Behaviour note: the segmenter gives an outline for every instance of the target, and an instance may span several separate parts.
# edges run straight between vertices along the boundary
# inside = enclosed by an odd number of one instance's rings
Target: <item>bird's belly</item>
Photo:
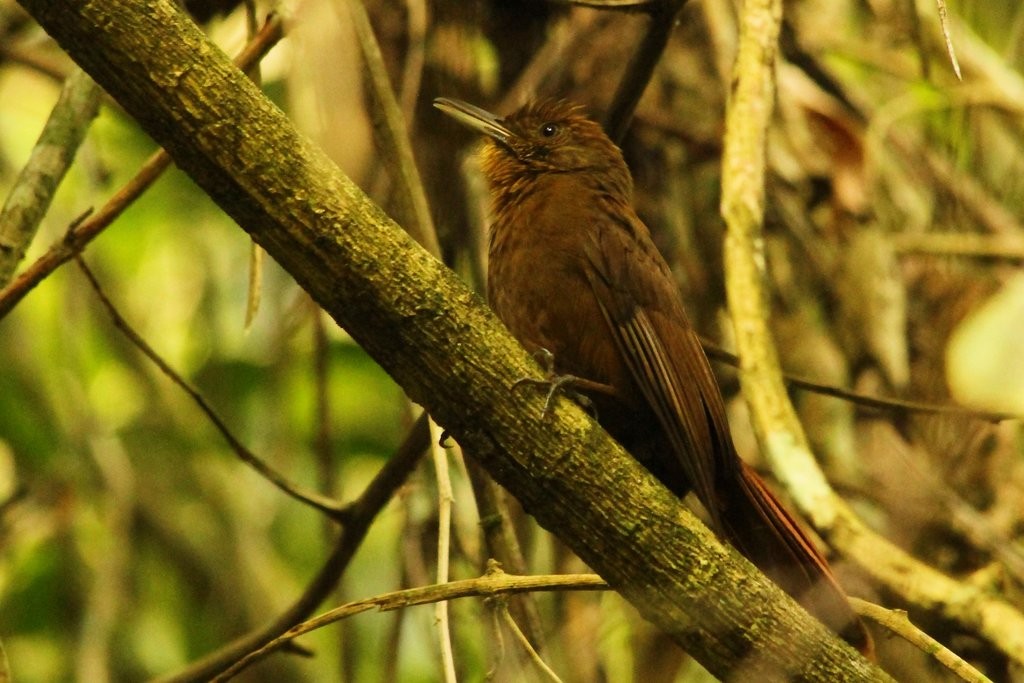
[[[612,370],[623,363],[611,337],[604,328],[605,322],[592,290],[582,271],[567,266],[564,259],[554,259],[525,250],[516,261],[523,263],[525,267],[492,260],[488,286],[491,305],[515,337],[532,353],[543,347],[554,355],[556,371],[561,374],[573,374],[599,383],[612,384],[619,379]]]
[[[593,404],[598,420],[607,431],[678,494],[685,493],[684,477],[671,466],[672,472],[662,471],[668,462],[665,457],[667,446],[654,414],[633,378],[590,285],[582,270],[566,265],[567,259],[552,259],[537,253],[535,258],[524,249],[515,260],[491,259],[489,278],[489,297],[496,312],[517,339],[532,353],[543,347],[553,354],[556,374],[568,374],[608,386],[614,393],[583,391]],[[529,267],[514,267],[518,263],[531,263]]]

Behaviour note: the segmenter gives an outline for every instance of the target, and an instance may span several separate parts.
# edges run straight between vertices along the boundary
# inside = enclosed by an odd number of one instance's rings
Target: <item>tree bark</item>
[[[24,7],[244,230],[289,272],[336,321],[547,528],[560,537],[642,613],[721,679],[886,680],[885,675],[815,621],[732,549],[726,548],[582,411],[568,401],[559,401],[553,415],[541,419],[542,391],[509,389],[518,378],[538,373],[528,357],[481,301],[449,270],[419,247],[293,126],[199,29],[168,0],[104,0],[21,0]]]

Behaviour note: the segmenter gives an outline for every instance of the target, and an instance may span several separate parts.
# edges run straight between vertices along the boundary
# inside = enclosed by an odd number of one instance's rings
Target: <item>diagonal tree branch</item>
[[[508,390],[522,376],[540,376],[537,369],[477,296],[403,232],[317,149],[294,129],[287,119],[170,1],[21,0],[24,7],[171,155],[178,164],[330,313],[374,359],[544,525],[558,535],[645,616],[721,678],[742,667],[744,677],[810,680],[886,680],[885,676],[808,615],[734,551],[726,548],[580,409],[564,400],[548,418],[541,418],[542,395]]]

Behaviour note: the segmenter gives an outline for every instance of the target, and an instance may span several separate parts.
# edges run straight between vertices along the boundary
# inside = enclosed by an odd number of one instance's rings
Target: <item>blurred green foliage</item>
[[[298,595],[323,558],[327,528],[320,516],[287,498],[240,462],[194,404],[119,333],[76,267],[70,263],[48,278],[0,326],[0,497],[25,486],[26,496],[4,520],[0,569],[0,626],[17,681],[53,681],[80,677],[89,638],[110,638],[114,680],[132,680],[175,669],[272,617]],[[311,305],[295,284],[272,263],[265,271],[262,310],[249,332],[242,327],[248,274],[249,239],[181,173],[172,169],[87,250],[84,256],[125,318],[167,362],[200,390],[242,442],[291,478],[315,489],[321,485],[312,445],[316,428]],[[342,500],[355,496],[399,443],[407,416],[400,389],[349,339],[327,320],[331,462]],[[59,192],[27,260],[34,260],[86,207],[98,205],[132,176],[155,147],[131,121],[106,106]],[[20,113],[5,106],[2,137],[8,168],[17,168],[27,157],[29,145],[57,93],[55,84],[0,68],[0,100],[19,103]],[[391,531],[371,534],[347,578],[354,597],[398,587],[401,573],[395,545],[400,514],[392,508],[377,524]],[[332,680],[320,666],[292,657],[275,669],[291,678]],[[369,617],[361,639],[383,640],[389,620]],[[312,636],[309,646],[329,654],[336,632]],[[409,680],[430,678],[413,659]]]

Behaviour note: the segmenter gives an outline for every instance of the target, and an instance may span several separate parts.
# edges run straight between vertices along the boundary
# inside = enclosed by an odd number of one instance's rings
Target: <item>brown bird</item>
[[[482,152],[482,168],[491,188],[493,219],[490,235],[487,290],[491,305],[516,338],[531,352],[550,351],[552,379],[563,385],[565,379],[593,403],[600,424],[665,485],[681,498],[692,490],[709,513],[715,530],[820,620],[865,653],[871,649],[870,638],[824,560],[794,520],[734,449],[721,393],[696,334],[691,327],[669,269],[632,205],[633,181],[618,147],[578,107],[559,100],[528,105],[503,119],[463,102],[439,97],[434,106],[488,137]]]

